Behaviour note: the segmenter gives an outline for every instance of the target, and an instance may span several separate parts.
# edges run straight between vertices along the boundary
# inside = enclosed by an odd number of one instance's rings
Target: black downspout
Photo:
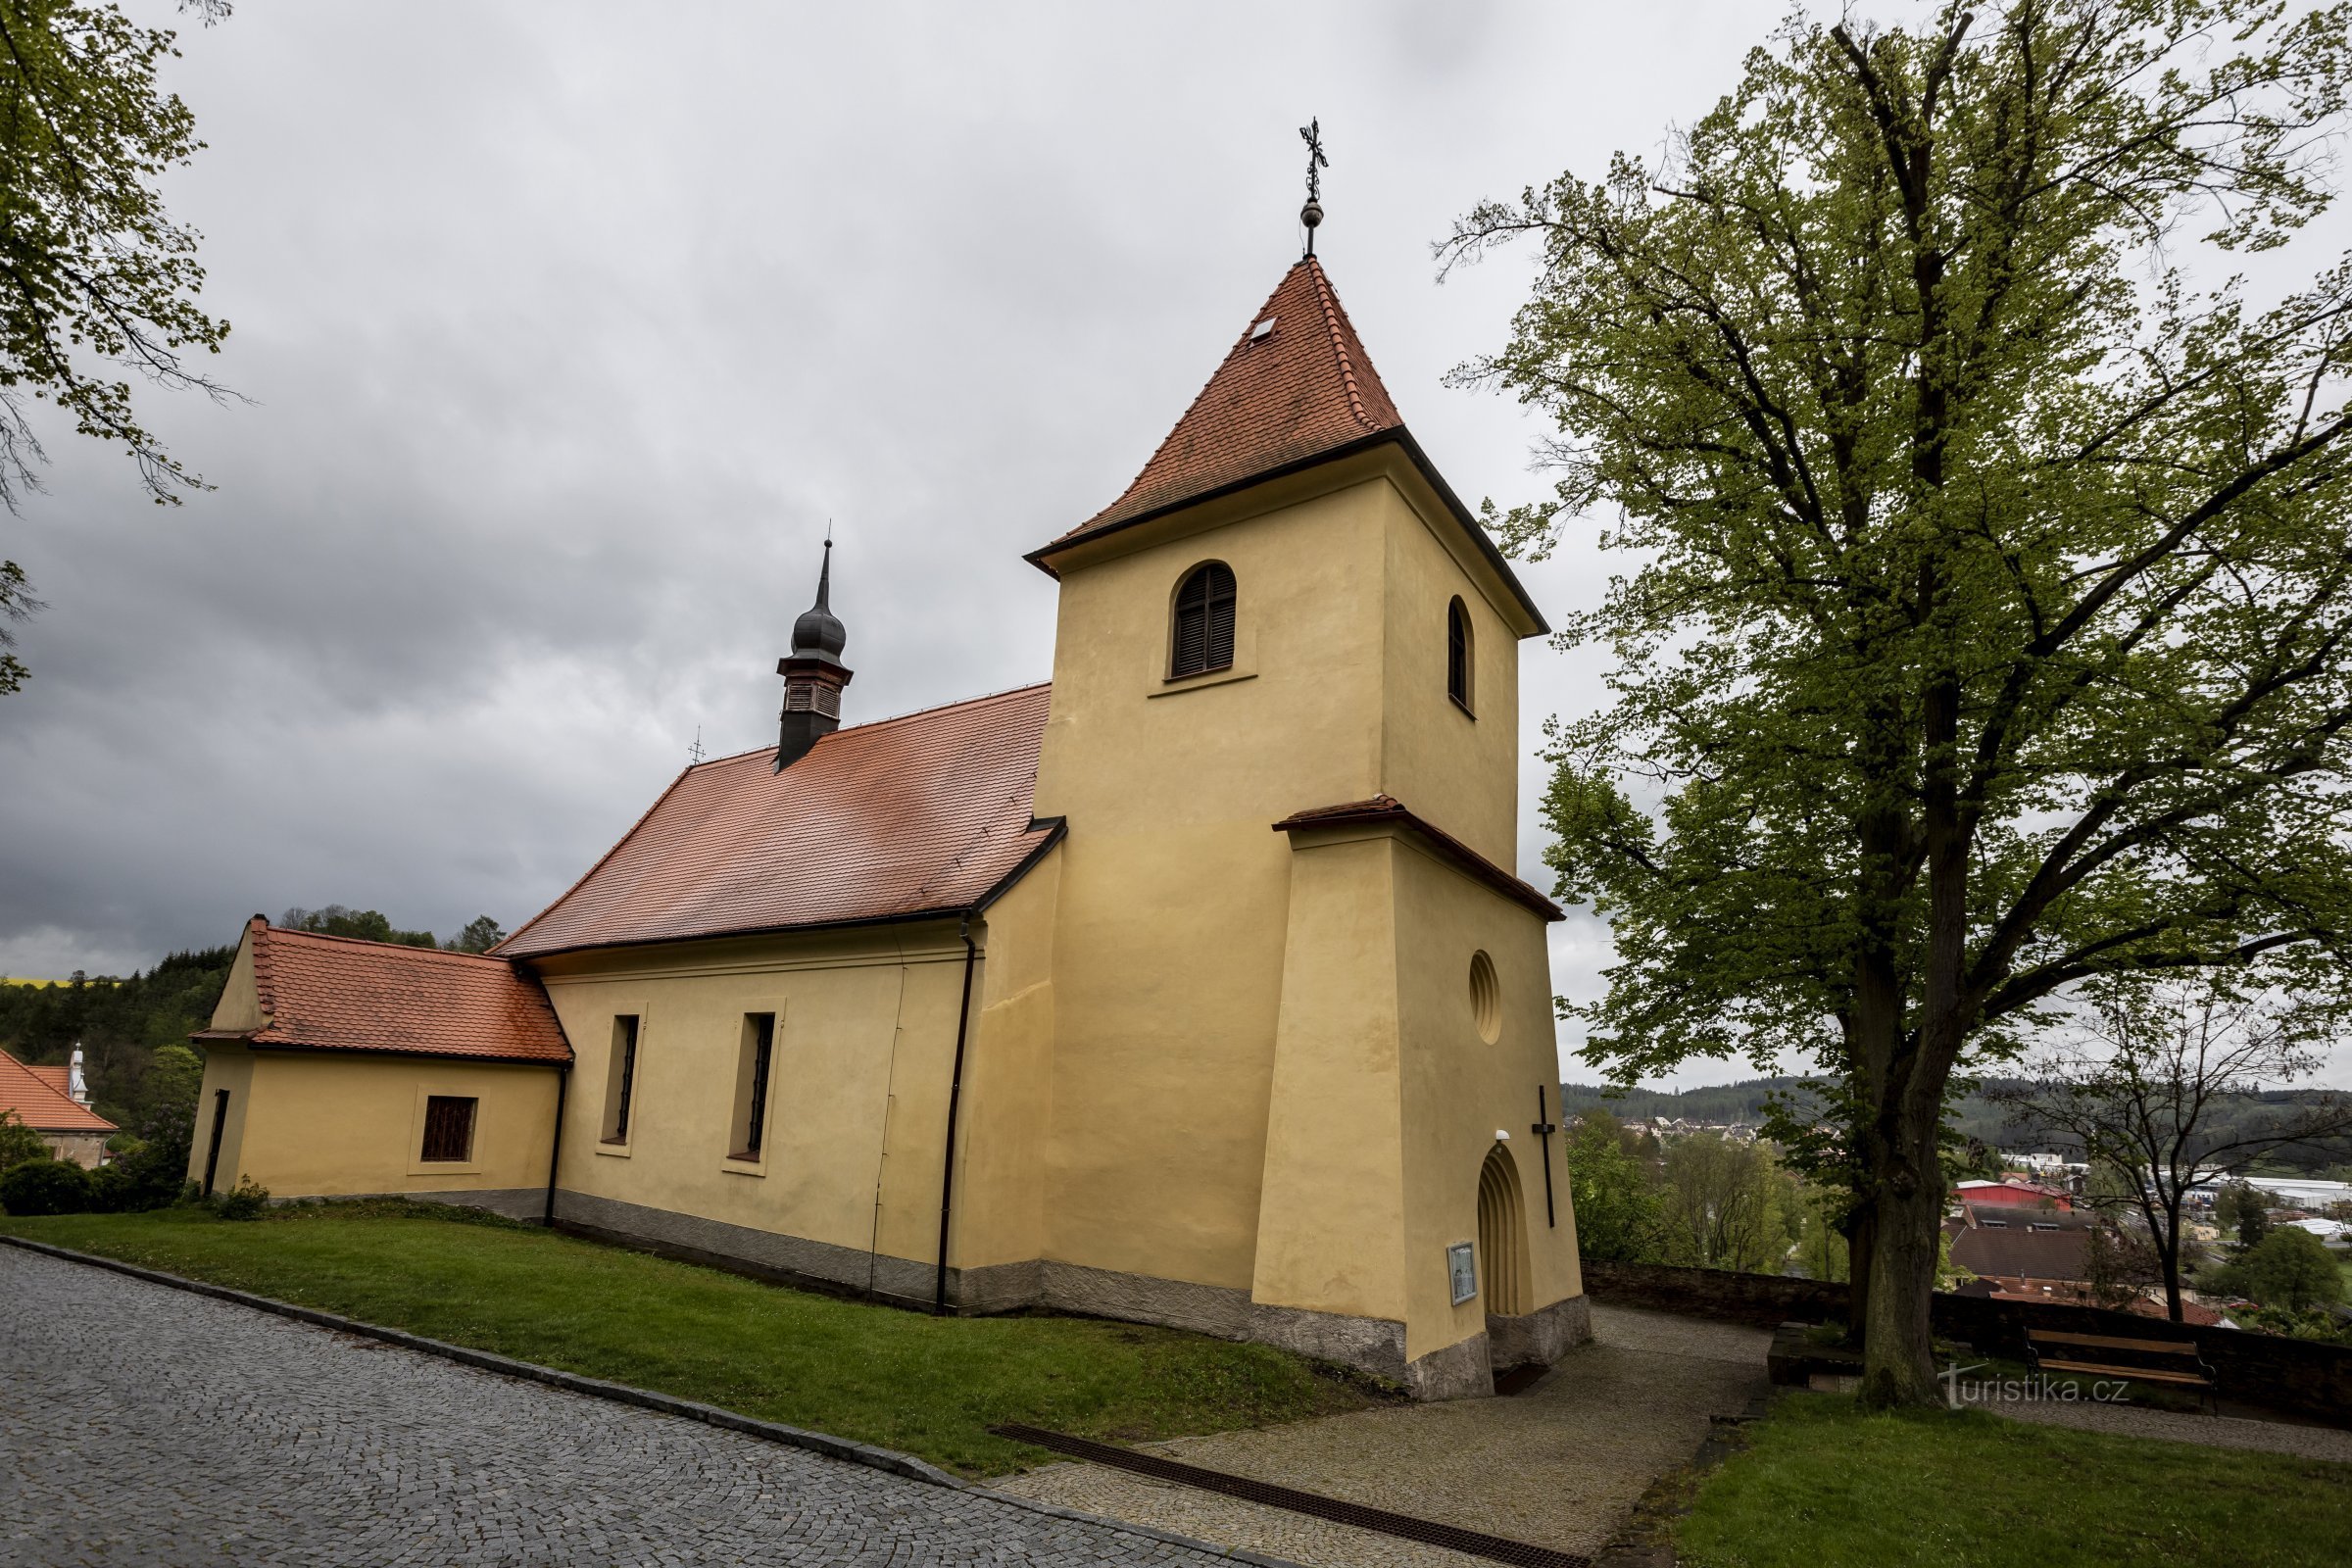
[[[961,1075],[964,1061],[976,947],[969,933],[970,915],[968,909],[959,922],[958,935],[966,950],[946,1127],[939,1245],[935,1286],[934,1314],[945,1315],[947,1311],[948,1264],[954,1168]]]
[[[543,1223],[545,1227],[552,1228],[555,1216],[557,1182],[563,1128],[566,1102],[570,1066],[567,1062],[560,1069],[559,1094],[551,1151]]]

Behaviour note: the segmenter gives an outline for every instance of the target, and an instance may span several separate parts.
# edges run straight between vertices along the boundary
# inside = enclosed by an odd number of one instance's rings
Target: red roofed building
[[[28,1065],[0,1051],[0,1113],[8,1113],[42,1137],[53,1157],[93,1168],[104,1162],[105,1144],[120,1128],[90,1108],[85,1092],[74,1093],[80,1054],[76,1046],[74,1062],[68,1065]]]
[[[304,937],[253,923],[213,1028],[196,1178],[250,1174],[279,1195],[398,1191],[541,1214],[572,1230],[944,1311],[1055,1307],[1264,1340],[1356,1364],[1432,1396],[1486,1392],[1496,1369],[1551,1359],[1588,1332],[1556,1112],[1546,925],[1561,911],[1517,875],[1517,644],[1547,629],[1532,599],[1406,428],[1320,263],[1292,266],[1126,491],[1027,557],[1059,583],[1053,682],[849,726],[848,629],[831,609],[830,554],[784,656],[777,744],[690,766],[572,887],[482,958]]]

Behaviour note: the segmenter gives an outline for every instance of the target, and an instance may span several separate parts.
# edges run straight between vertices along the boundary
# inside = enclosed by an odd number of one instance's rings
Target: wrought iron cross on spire
[[[1299,128],[1299,134],[1307,146],[1309,154],[1307,168],[1307,199],[1300,213],[1300,220],[1307,230],[1305,252],[1307,258],[1314,257],[1314,234],[1323,218],[1323,210],[1319,201],[1320,172],[1329,165],[1320,140],[1318,117],[1310,121],[1309,126]]]

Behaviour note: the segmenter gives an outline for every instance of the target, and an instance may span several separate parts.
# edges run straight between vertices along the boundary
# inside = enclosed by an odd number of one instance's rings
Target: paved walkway
[[[514,1380],[76,1264],[0,1247],[0,1564],[210,1565],[636,1564],[1213,1564],[1221,1559],[1107,1527],[1053,1518],[1009,1502],[934,1487],[695,1423]]]
[[[1764,1389],[1769,1331],[1635,1309],[1595,1305],[1594,1343],[1571,1352],[1538,1385],[1517,1396],[1385,1408],[1268,1429],[1177,1440],[1147,1448],[1193,1463],[1572,1552],[1595,1553],[1610,1541],[1653,1479],[1690,1461],[1715,1414],[1738,1414]],[[1002,1490],[1326,1568],[1468,1568],[1480,1559],[1080,1462],[1056,1464],[992,1484]]]
[[[2007,1399],[1979,1402],[1978,1407],[2025,1422],[2222,1447],[2247,1449],[2352,1464],[2352,1431],[2289,1422],[2177,1412],[2112,1402]]]

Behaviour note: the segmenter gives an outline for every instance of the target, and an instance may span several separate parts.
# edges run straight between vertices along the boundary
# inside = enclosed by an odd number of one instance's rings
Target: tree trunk
[[[1865,1342],[1871,1277],[1875,1262],[1876,1229],[1874,1210],[1867,1198],[1861,1198],[1843,1226],[1849,1243],[1849,1308],[1847,1316],[1845,1343],[1850,1348],[1862,1348]]]
[[[2151,1226],[2151,1238],[2157,1250],[2161,1266],[2169,1321],[2178,1324],[2185,1321],[2180,1273],[2180,1219],[2177,1202],[2166,1208],[2164,1226]]]
[[[1934,1404],[1941,1400],[1934,1367],[1931,1319],[1933,1291],[1939,1249],[1943,1192],[1935,1152],[1934,1120],[1924,1131],[1901,1123],[1917,1119],[1898,1112],[1881,1124],[1880,1136],[1892,1133],[1885,1161],[1872,1163],[1886,1174],[1877,1187],[1874,1217],[1876,1233],[1864,1340],[1864,1373],[1859,1393],[1865,1407],[1882,1408]]]

